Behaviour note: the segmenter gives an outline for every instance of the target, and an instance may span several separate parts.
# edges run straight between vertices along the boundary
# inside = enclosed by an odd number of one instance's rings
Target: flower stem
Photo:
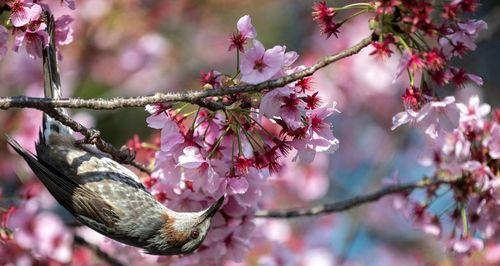
[[[461,210],[461,214],[463,230],[463,236],[467,236],[468,234],[468,230],[467,215],[465,206],[462,206]]]
[[[191,126],[190,128],[194,130],[195,125],[199,112],[201,107],[198,107],[195,115]]]
[[[354,3],[345,6],[339,7],[334,7],[335,12],[336,11],[352,9],[358,8],[365,8],[370,9],[373,7],[368,3]]]
[[[355,17],[368,11],[368,9],[364,9],[362,10],[357,12],[349,16],[339,23],[339,24],[343,24],[349,20]]]

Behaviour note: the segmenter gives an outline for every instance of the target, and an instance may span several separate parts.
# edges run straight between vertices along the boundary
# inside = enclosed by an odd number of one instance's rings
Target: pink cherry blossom
[[[457,23],[458,29],[454,32],[448,35],[447,34],[447,38],[441,38],[440,43],[443,47],[444,52],[449,56],[461,56],[462,54],[461,50],[457,49],[457,45],[462,46],[467,49],[471,51],[475,50],[477,46],[475,43],[475,39],[476,39],[480,31],[487,29],[487,25],[484,21],[480,20],[468,20],[467,22]],[[451,43],[448,41],[451,40]]]
[[[169,118],[169,116],[164,112],[157,114],[152,114],[151,116],[147,117],[146,121],[149,127],[157,129],[161,129],[161,147],[162,151],[166,151],[166,152],[170,151],[178,144],[184,143],[184,138],[180,132],[177,124]]]
[[[241,194],[245,193],[248,189],[249,188],[249,184],[246,178],[239,176],[235,176],[237,177],[231,177],[227,179],[228,190],[229,194]]]
[[[282,98],[289,95],[293,91],[288,87],[281,87],[283,88],[278,88],[271,91],[265,94],[262,98],[260,102],[259,111],[260,114],[269,118],[272,118],[279,115],[282,103]]]
[[[464,163],[462,167],[465,170],[471,173],[473,179],[474,178],[475,179],[477,184],[479,185],[482,190],[487,190],[491,188],[492,184],[490,183],[490,179],[494,180],[495,176],[492,172],[489,166],[479,163],[481,162],[475,161],[469,161],[465,163]]]
[[[270,49],[266,50],[262,44],[257,40],[253,40],[254,47],[245,52],[241,58],[240,69],[242,76],[241,81],[251,84],[256,84],[265,81],[269,79],[279,72],[283,65],[285,50],[283,46],[276,46]]]
[[[479,34],[479,32],[488,29],[488,26],[486,22],[482,20],[475,20],[471,19],[465,22],[461,22],[457,23],[460,29],[470,36],[476,38]]]
[[[485,257],[488,262],[493,264],[496,263],[500,263],[500,244],[497,243],[487,247],[486,249],[486,253]]]
[[[7,4],[11,8],[12,12],[10,18],[13,26],[17,27],[21,27],[27,24],[31,21],[38,19],[42,11],[41,5],[31,3],[31,1],[21,0],[14,0],[12,1],[8,1]]]
[[[298,152],[296,156],[304,163],[311,163],[314,158],[316,153],[319,152],[334,153],[338,148],[339,142],[334,136],[330,125],[324,120],[334,114],[341,112],[336,109],[336,102],[333,102],[331,106],[324,106],[315,110],[309,111],[307,113],[308,127],[306,139],[293,140],[292,144],[297,150]]]
[[[460,112],[455,102],[455,98],[453,96],[449,96],[440,101],[432,101],[424,105],[420,111],[417,119],[417,123],[424,128],[426,134],[433,138],[437,138],[440,132],[450,132],[454,129],[458,127],[460,116]]]
[[[259,113],[269,118],[273,118],[274,116],[278,116],[282,119],[289,129],[295,130],[303,126],[302,117],[305,107],[306,103],[301,99],[301,95],[296,93],[293,89],[288,86],[276,89],[266,94],[261,100],[259,109]]]
[[[397,69],[395,78],[393,79],[393,83],[408,69],[410,69],[414,71],[419,70],[425,66],[424,62],[422,58],[421,58],[419,54],[412,54],[412,53],[408,51],[404,51],[400,59],[400,61]]]
[[[247,40],[255,38],[257,34],[255,29],[251,23],[251,19],[249,15],[245,15],[238,20],[237,25],[238,32],[232,35],[230,39],[231,43],[229,47],[229,51],[236,48],[239,52],[245,53],[245,48],[243,47],[247,44]]]
[[[289,51],[284,54],[284,61],[283,63],[284,67],[289,67],[298,59],[299,55],[297,52],[293,51]]]
[[[49,213],[43,213],[38,215],[36,219],[37,225],[34,232],[37,236],[38,252],[44,256],[46,256],[63,263],[71,261],[72,255],[72,242],[73,237],[67,228],[63,224],[59,217]]]
[[[32,249],[34,253],[41,257],[53,259],[62,263],[66,263],[71,260],[72,246],[72,236],[68,229],[64,227],[62,221],[55,215],[47,212],[37,213],[37,207],[32,204],[25,204],[22,208],[18,209],[11,217],[9,221],[9,227],[13,228],[16,242],[22,247],[28,249]]]
[[[57,45],[65,45],[70,44],[73,40],[73,30],[71,26],[70,25],[74,20],[71,16],[67,15],[64,15],[60,17],[55,21],[55,41]]]
[[[26,31],[16,30],[14,31],[15,39],[13,50],[17,52],[20,46],[24,45],[29,57],[33,59],[37,57],[42,57],[42,51],[45,46],[48,45],[49,40],[49,36],[45,30],[46,26],[43,22],[35,29],[27,29]]]
[[[483,241],[477,238],[471,237],[465,237],[467,238],[459,239],[454,239],[450,240],[449,244],[449,248],[453,251],[459,254],[464,254],[483,249],[484,245]]]
[[[480,100],[478,95],[474,95],[469,98],[468,105],[461,103],[457,103],[457,107],[458,107],[462,114],[460,118],[460,122],[469,124],[474,123],[480,123],[475,126],[483,127],[484,119],[490,112],[491,108],[489,104],[484,103],[480,104]]]
[[[393,126],[391,129],[393,130],[402,125],[408,123],[415,123],[422,127],[427,135],[434,139],[438,137],[439,132],[450,132],[458,126],[460,116],[460,112],[453,96],[445,97],[442,101],[432,101],[424,105],[419,112],[415,112],[412,110],[408,110],[398,113],[392,118]]]
[[[391,130],[394,130],[400,126],[408,123],[412,124],[416,123],[419,113],[409,109],[406,110],[398,113],[392,117],[392,121],[393,127],[392,125]]]
[[[239,32],[240,33],[246,38],[255,38],[257,35],[256,31],[254,27],[251,22],[251,18],[249,15],[245,15],[238,20],[237,24],[237,28]]]
[[[490,136],[484,140],[485,144],[488,148],[489,155],[494,159],[499,159],[500,157],[500,124],[496,123],[494,123],[490,131]]]
[[[467,159],[470,155],[471,143],[466,137],[461,130],[456,130],[451,133],[447,135],[443,141],[441,150],[443,154],[451,156],[460,161]]]
[[[197,168],[202,164],[206,162],[206,161],[202,156],[200,153],[200,149],[192,146],[188,146],[183,149],[183,154],[178,157],[178,162],[177,166],[179,166],[192,169],[193,168]]]
[[[295,130],[303,126],[302,118],[302,114],[306,103],[299,98],[298,94],[291,92],[290,94],[282,97],[282,103],[279,110],[279,115],[286,124],[291,130]]]

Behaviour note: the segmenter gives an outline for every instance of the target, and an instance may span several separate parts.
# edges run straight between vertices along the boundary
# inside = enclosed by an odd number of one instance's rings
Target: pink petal
[[[238,20],[237,25],[238,30],[244,37],[249,38],[255,38],[257,35],[256,31],[254,27],[251,22],[251,18],[249,15],[245,15]]]
[[[232,192],[232,194],[241,194],[245,193],[248,189],[249,188],[249,184],[245,177],[238,177],[236,178],[229,178],[228,183],[228,187],[230,192]]]
[[[178,127],[176,123],[168,119],[165,123],[163,128],[161,132],[161,150],[164,151],[170,151],[178,144],[180,144],[184,142],[184,138],[180,132]]]
[[[29,8],[25,7],[20,10],[15,12],[12,12],[10,18],[12,24],[16,27],[20,27],[25,25],[29,23],[30,21],[29,12]]]
[[[37,4],[33,4],[31,7],[26,9],[28,14],[28,17],[30,21],[35,21],[39,19],[43,11],[41,6]]]

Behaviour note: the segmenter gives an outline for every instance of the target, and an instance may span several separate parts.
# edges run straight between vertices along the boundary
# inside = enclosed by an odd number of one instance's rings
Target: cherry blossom
[[[239,32],[240,33],[246,38],[255,38],[257,35],[256,31],[254,27],[251,22],[251,18],[249,15],[245,15],[238,20],[237,24],[237,28]]]
[[[229,46],[229,50],[231,50],[235,48],[240,52],[244,52],[244,46],[247,42],[248,39],[252,39],[256,37],[257,35],[256,31],[254,27],[251,22],[251,18],[249,15],[245,15],[238,20],[237,25],[238,33],[232,35],[231,38],[231,45]]]
[[[67,15],[64,15],[56,19],[55,24],[55,42],[59,45],[65,45],[70,44],[73,40],[73,30],[71,26],[69,24],[73,22],[74,20],[71,16]]]
[[[392,117],[392,130],[406,124],[415,125],[431,138],[419,139],[425,152],[421,161],[427,167],[424,182],[443,182],[423,187],[420,195],[408,190],[393,196],[393,205],[414,228],[441,240],[434,242],[448,249],[447,263],[454,263],[454,255],[472,255],[481,250],[488,261],[498,262],[500,183],[498,179],[498,160],[500,156],[500,112],[473,95],[464,103],[457,103],[453,95],[456,89],[483,84],[483,78],[453,65],[452,57],[461,56],[477,48],[475,41],[479,32],[488,28],[482,20],[467,20],[478,7],[476,0],[428,1],[375,0],[368,3],[351,3],[342,7],[331,7],[324,1],[312,4],[312,17],[324,37],[338,36],[339,29],[345,25],[344,37],[331,42],[313,35],[316,45],[301,44],[301,61],[312,67],[316,56],[335,54],[352,45],[355,40],[371,34],[371,51],[364,51],[351,60],[342,60],[312,77],[304,77],[278,88],[262,87],[258,92],[248,91],[203,99],[221,105],[222,109],[187,103],[171,102],[147,106],[146,124],[155,131],[150,139],[133,133],[127,147],[137,153],[136,160],[154,168],[152,174],[140,173],[141,181],[159,202],[178,211],[200,211],[224,195],[226,200],[214,218],[210,232],[202,246],[192,254],[178,257],[159,257],[142,254],[139,250],[105,238],[88,229],[75,229],[76,233],[116,259],[130,264],[215,265],[261,264],[266,265],[333,265],[341,262],[335,255],[343,251],[331,240],[342,239],[332,231],[347,231],[340,223],[352,223],[357,219],[339,215],[291,222],[287,220],[254,219],[254,214],[261,208],[279,209],[285,206],[308,206],[349,183],[330,175],[334,161],[347,157],[335,171],[358,167],[357,161],[386,160],[386,147],[387,124],[396,103],[404,109]],[[93,47],[91,77],[107,88],[130,83],[131,76],[140,81],[159,80],[153,84],[141,83],[141,87],[175,88],[179,84],[198,84],[202,91],[265,82],[304,70],[307,66],[295,64],[300,55],[279,44],[267,50],[257,38],[257,32],[248,14],[240,18],[229,41],[207,24],[214,21],[211,10],[203,13],[204,19],[199,28],[185,22],[175,13],[185,7],[155,6],[153,14],[135,5],[127,18],[135,21],[128,32],[118,29],[120,18],[113,13],[113,25],[99,23],[99,27],[91,20],[98,17],[105,21],[110,8],[93,1],[76,12],[92,28],[78,23],[78,29],[96,31],[89,42]],[[72,247],[73,234],[52,211],[53,198],[40,192],[40,186],[25,185],[20,197],[31,198],[0,212],[2,219],[0,226],[0,264],[17,265],[72,263],[84,265],[95,263],[95,254],[84,247]],[[174,19],[179,27],[189,27],[198,36],[193,43],[202,43],[194,48],[184,41],[194,59],[210,54],[222,62],[233,55],[235,69],[220,71],[201,62],[200,81],[179,73],[182,65],[175,57],[148,51],[133,50],[121,44],[145,31],[144,43],[161,40],[166,43],[172,36],[157,32],[159,19]],[[51,6],[34,1],[15,0],[6,2],[12,10],[4,10],[12,23],[0,27],[0,59],[6,54],[9,32],[14,38],[14,51],[24,45],[30,58],[39,57],[48,40],[42,9],[50,11]],[[383,155],[348,151],[353,143],[367,143],[358,137],[359,128],[343,118],[340,134],[334,115],[339,113],[336,100],[348,116],[353,109],[369,110],[371,120],[381,121],[371,139],[381,140]],[[37,137],[40,119],[27,119],[40,111],[26,110],[11,118],[6,126],[24,146],[33,151],[33,144]],[[390,249],[381,241],[376,241],[381,248],[375,252],[385,264],[440,264],[422,259],[416,248],[411,254]],[[63,15],[56,19],[55,41],[58,46],[70,44],[76,36],[84,38],[86,34],[73,34],[73,16]],[[410,177],[417,168],[413,134],[405,143],[405,152],[394,153]],[[14,170],[23,182],[31,178],[8,159],[0,161],[0,168],[16,181]],[[154,77],[144,76],[143,63],[154,57],[169,69],[155,66]],[[127,73],[119,76],[109,65],[115,63],[112,47],[125,50],[118,62]],[[339,148],[339,139],[343,141],[342,157],[329,157]],[[64,0],[59,3],[74,10],[76,1]],[[187,5],[189,12],[200,12],[203,5]],[[76,53],[70,52],[67,65],[71,66]],[[394,231],[398,228],[384,221],[384,225]],[[361,188],[348,188],[348,192],[359,193]],[[394,75],[399,81],[393,85],[388,84]],[[380,67],[379,59],[384,59],[388,67]],[[235,54],[219,48],[227,45]],[[187,63],[192,71],[195,59]],[[20,82],[15,89],[29,86]],[[362,227],[374,226],[372,220]],[[453,90],[441,89],[448,84]],[[207,36],[215,36],[213,43]],[[22,71],[30,69],[22,64]]]
[[[12,25],[16,27],[20,27],[25,25],[34,20],[38,19],[41,13],[42,9],[40,5],[31,3],[31,1],[23,0],[14,0],[10,1],[7,1],[7,5],[12,9],[12,12],[10,18]]]
[[[469,253],[473,251],[479,250],[483,250],[484,244],[480,239],[472,237],[468,237],[464,239],[454,240],[450,241],[449,246],[451,250],[460,254]]]
[[[49,40],[49,36],[45,30],[46,26],[44,22],[34,29],[28,29],[25,31],[16,30],[14,34],[15,34],[15,41],[14,45],[13,50],[17,52],[20,46],[24,45],[27,53],[30,58],[42,57],[42,53],[43,47],[47,45]]]
[[[253,47],[244,53],[240,63],[240,68],[242,75],[242,81],[251,84],[256,84],[269,79],[279,72],[284,63],[285,48],[281,46],[275,46],[271,49],[265,50],[264,46],[257,40],[253,40]]]
[[[484,21],[480,20],[470,20],[461,23],[457,23],[458,29],[454,32],[450,34],[445,38],[441,39],[440,42],[446,54],[450,56],[461,56],[463,53],[459,47],[462,47],[467,50],[472,51],[476,50],[476,45],[474,41],[480,31],[487,29],[487,25]]]
[[[432,101],[424,105],[419,112],[415,112],[412,110],[408,110],[396,114],[393,118],[393,125],[392,130],[393,130],[402,125],[408,123],[415,123],[422,127],[427,135],[434,139],[438,137],[440,132],[450,132],[458,126],[460,116],[460,112],[455,102],[455,99],[452,95],[440,101]]]
[[[433,138],[437,138],[440,132],[450,132],[458,126],[459,121],[460,117],[460,113],[453,96],[448,96],[450,97],[446,97],[441,101],[432,101],[423,106],[419,113],[417,121],[424,129],[426,134]]]

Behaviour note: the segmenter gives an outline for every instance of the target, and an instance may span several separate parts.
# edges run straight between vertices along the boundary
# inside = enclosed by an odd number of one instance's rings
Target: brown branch
[[[319,60],[313,65],[301,71],[276,79],[267,81],[254,85],[242,85],[205,90],[193,90],[184,92],[164,93],[159,93],[149,96],[107,99],[98,99],[64,98],[58,99],[31,97],[24,96],[4,97],[0,97],[0,109],[17,108],[22,108],[26,107],[31,108],[42,109],[58,107],[71,108],[104,109],[108,110],[129,107],[143,107],[149,104],[175,102],[183,102],[190,103],[205,107],[212,110],[225,108],[221,103],[208,100],[205,98],[217,96],[232,95],[240,93],[258,92],[277,88],[312,75],[318,70],[330,64],[352,55],[356,54],[371,43],[372,36],[365,38],[355,45],[334,55],[326,56]]]
[[[283,210],[260,210],[255,213],[255,217],[278,218],[290,218],[306,216],[310,216],[340,212],[353,208],[366,203],[374,202],[385,196],[410,191],[417,188],[421,188],[446,183],[446,181],[440,180],[435,180],[425,179],[420,181],[403,184],[391,185],[372,193],[364,195],[356,196],[352,198],[332,203],[322,204],[307,208],[298,208]]]
[[[69,127],[73,130],[82,134],[85,138],[85,143],[95,144],[97,148],[101,151],[106,153],[112,156],[114,160],[118,161],[118,162],[131,165],[144,172],[149,174],[152,172],[147,167],[135,161],[134,160],[135,155],[127,150],[119,150],[109,143],[103,140],[100,136],[100,131],[93,129],[88,129],[84,126],[77,122],[67,115],[52,108],[44,108],[43,110],[46,114],[62,123],[63,124]]]
[[[114,266],[123,266],[126,264],[124,264],[104,251],[102,250],[97,246],[88,242],[83,238],[75,234],[74,239],[75,244],[82,246],[87,248],[97,255],[97,256],[108,264]]]

